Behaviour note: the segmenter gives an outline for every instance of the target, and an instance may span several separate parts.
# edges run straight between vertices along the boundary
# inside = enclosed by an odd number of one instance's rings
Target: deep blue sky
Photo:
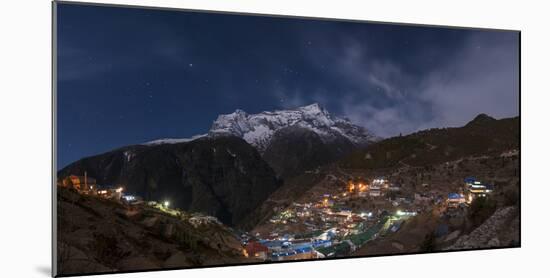
[[[462,125],[479,113],[486,113],[497,118],[516,116],[518,112],[518,34],[513,32],[436,28],[266,17],[229,15],[145,9],[58,4],[57,48],[58,66],[57,72],[58,168],[85,156],[101,153],[121,146],[140,143],[160,138],[188,137],[207,131],[218,114],[230,113],[238,108],[250,113],[276,109],[290,108],[317,102],[335,115],[347,117],[377,134],[385,137],[431,127],[454,126]]]

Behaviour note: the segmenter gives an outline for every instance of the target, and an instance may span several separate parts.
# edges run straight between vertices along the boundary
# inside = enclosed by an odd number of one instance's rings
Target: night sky
[[[141,143],[160,138],[183,138],[207,132],[217,115],[230,113],[238,108],[250,113],[295,107],[318,102],[335,115],[349,118],[352,122],[366,127],[377,135],[386,137],[432,127],[461,126],[481,112],[497,118],[517,116],[519,112],[518,32],[454,29],[265,17],[214,14],[162,10],[58,4],[57,49],[58,66],[57,71],[58,169],[85,156],[97,154],[122,146]]]

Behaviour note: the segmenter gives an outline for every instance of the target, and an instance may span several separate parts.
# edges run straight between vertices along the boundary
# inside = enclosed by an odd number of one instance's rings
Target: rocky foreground
[[[58,188],[58,232],[57,237],[58,273],[64,275],[80,273],[93,273],[132,270],[144,270],[166,268],[176,268],[251,262],[244,255],[239,241],[230,229],[210,217],[173,211],[164,211],[148,206],[129,207],[119,203],[90,196],[81,195],[76,192],[63,188]]]
[[[517,207],[510,206],[499,209],[489,218],[485,222],[470,233],[459,237],[453,245],[444,250],[453,250],[476,249],[483,248],[506,247],[517,246],[519,243],[519,211]]]

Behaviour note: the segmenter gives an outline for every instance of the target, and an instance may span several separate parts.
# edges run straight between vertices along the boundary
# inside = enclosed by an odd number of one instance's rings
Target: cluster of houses
[[[88,195],[92,195],[100,197],[106,199],[117,201],[121,201],[130,204],[138,204],[143,202],[142,198],[138,196],[128,194],[124,193],[124,186],[116,186],[98,185],[96,179],[87,175],[87,172],[84,172],[84,176],[70,175],[58,181],[58,186],[74,189],[81,194]]]
[[[293,260],[331,257],[340,254],[348,254],[377,235],[382,228],[387,230],[390,226],[376,224],[382,221],[384,223],[388,220],[387,211],[378,209],[377,211],[353,210],[347,206],[349,200],[364,197],[378,197],[386,195],[386,192],[402,190],[399,185],[392,184],[384,177],[377,177],[368,182],[362,179],[350,180],[341,192],[334,194],[322,194],[317,202],[307,203],[295,203],[279,212],[270,219],[271,224],[284,224],[275,226],[270,234],[262,237],[257,233],[253,240],[243,242],[247,256],[270,261]],[[401,218],[416,215],[416,211],[399,211],[396,217]],[[403,222],[396,221],[391,224],[391,232],[399,230]],[[412,204],[412,200],[394,198],[398,205],[406,201]],[[280,237],[277,231],[281,228],[286,234]],[[382,201],[379,197],[373,199]]]
[[[355,214],[350,212],[340,211],[331,213],[336,218],[328,221],[347,219],[341,221],[339,225],[332,224],[329,228],[297,235],[285,234],[283,236],[273,233],[261,239],[257,233],[254,239],[243,242],[246,256],[268,261],[279,261],[308,259],[332,257],[344,255],[348,255],[362,246],[369,241],[381,234],[392,233],[397,232],[402,226],[405,220],[418,214],[414,211],[405,211],[399,210],[394,214],[390,214],[386,211],[382,212],[378,217],[371,219],[373,213],[367,213]]]
[[[401,185],[396,183],[391,183],[384,177],[376,177],[369,183],[361,179],[354,180],[350,180],[347,185],[348,193],[351,195],[357,195],[360,197],[368,197],[366,196],[375,197],[379,197],[384,196],[387,191],[392,191],[396,192],[401,190]]]
[[[330,247],[333,243],[331,238],[335,235],[329,231],[322,233],[310,238],[299,239],[295,239],[287,235],[273,239],[261,239],[248,241],[245,246],[245,256],[260,259],[264,261],[279,261],[298,260],[319,258],[324,256],[318,252],[317,249]]]
[[[360,214],[352,213],[352,209],[341,206],[341,203],[326,195],[321,202],[315,204],[309,203],[302,204],[296,203],[272,217],[269,221],[273,224],[283,224],[302,223],[311,229],[314,230],[325,228],[325,226],[334,224],[342,226],[351,227],[355,223],[359,223],[369,218],[367,217],[372,217],[372,213],[365,212]]]
[[[463,194],[459,193],[450,193],[448,194],[447,203],[447,207],[450,208],[457,208],[466,203],[466,200]]]
[[[486,197],[494,191],[494,186],[489,184],[484,183],[478,180],[474,177],[468,177],[464,179],[464,186],[463,193],[449,193],[447,200],[447,206],[450,208],[457,208],[464,205],[469,204],[475,199],[479,197]]]

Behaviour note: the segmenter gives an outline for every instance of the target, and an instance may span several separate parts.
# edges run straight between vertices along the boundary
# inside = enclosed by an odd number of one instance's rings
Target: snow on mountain
[[[295,126],[306,128],[313,131],[319,135],[323,141],[330,142],[343,137],[353,143],[358,145],[367,144],[378,139],[363,127],[355,125],[348,120],[333,116],[325,109],[315,102],[314,104],[287,110],[266,111],[256,114],[248,114],[244,111],[239,109],[230,114],[219,115],[208,133],[194,136],[190,138],[169,138],[159,139],[142,144],[144,145],[174,144],[188,142],[197,139],[210,136],[217,136],[232,135],[240,137],[261,151],[264,151],[269,144],[272,137],[278,130],[286,127]]]
[[[207,134],[201,134],[193,136],[190,138],[167,138],[159,139],[147,142],[142,144],[143,145],[151,145],[170,144],[174,144],[188,142],[207,136]]]
[[[267,147],[274,133],[278,130],[285,127],[294,126],[310,129],[319,135],[326,143],[343,137],[355,144],[366,144],[375,140],[377,138],[364,128],[353,124],[349,120],[336,117],[332,115],[318,104],[313,104],[288,110],[280,110],[271,112],[266,111],[256,114],[249,114],[239,109],[230,114],[220,115],[214,122],[208,134],[211,136],[224,135],[234,135],[242,138],[255,147],[262,151]]]

